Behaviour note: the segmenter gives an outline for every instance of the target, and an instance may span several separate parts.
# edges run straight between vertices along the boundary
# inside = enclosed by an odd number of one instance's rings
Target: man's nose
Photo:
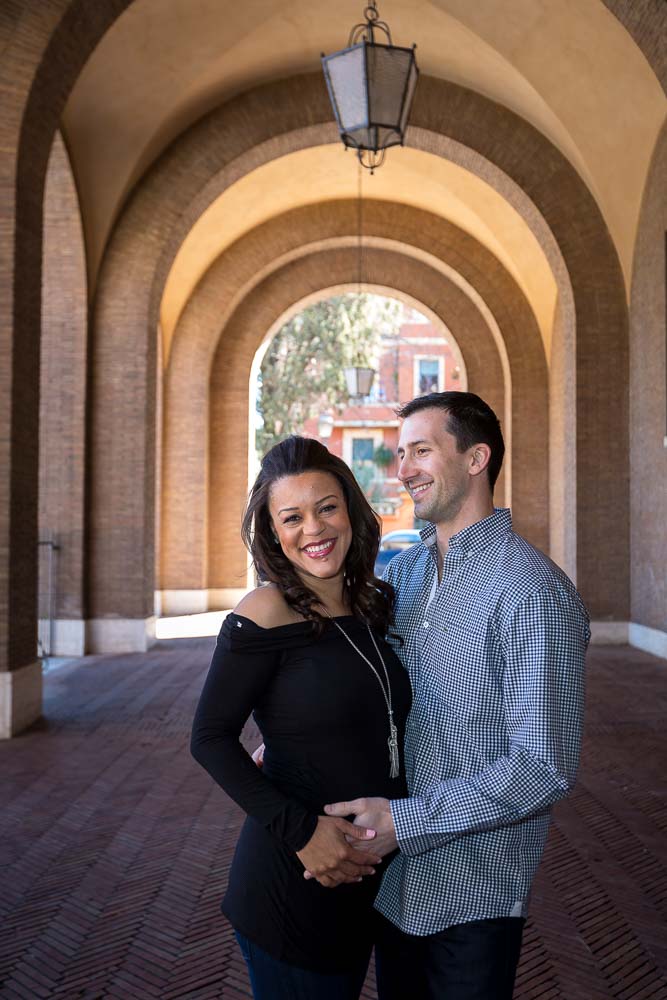
[[[412,472],[409,459],[407,455],[404,455],[399,461],[397,476],[400,482],[404,482],[411,478]]]

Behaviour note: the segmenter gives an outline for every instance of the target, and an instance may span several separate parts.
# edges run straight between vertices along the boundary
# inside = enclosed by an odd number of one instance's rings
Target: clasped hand
[[[373,851],[372,846],[375,831],[349,822],[345,819],[326,816],[319,816],[315,831],[306,846],[296,853],[305,868],[304,878],[316,878],[324,887],[334,887],[344,882],[359,882],[364,875],[374,874],[373,865],[381,862],[381,856]],[[363,851],[358,848],[365,840],[368,851]]]
[[[360,881],[363,875],[375,873],[372,865],[379,864],[382,858],[397,847],[396,835],[389,800],[378,797],[353,800],[325,806],[326,817],[320,817],[314,835],[306,846],[298,855],[305,867],[304,878],[315,877],[323,886],[332,887],[345,882]],[[355,818],[353,824],[342,818],[354,813]],[[327,824],[327,820],[334,823],[334,828]],[[315,858],[314,865],[309,861],[309,857]]]

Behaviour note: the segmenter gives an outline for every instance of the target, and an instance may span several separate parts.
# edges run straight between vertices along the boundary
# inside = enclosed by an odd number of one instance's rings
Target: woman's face
[[[275,532],[283,552],[301,577],[314,577],[321,580],[330,579],[344,573],[345,560],[352,540],[352,531],[342,487],[331,473],[310,471],[280,479],[274,483],[269,496],[269,510]]]

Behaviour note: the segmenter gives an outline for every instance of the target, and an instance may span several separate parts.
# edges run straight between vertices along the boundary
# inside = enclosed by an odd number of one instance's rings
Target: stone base
[[[667,632],[631,622],[609,621],[592,621],[591,626],[591,643],[598,645],[629,645],[661,658],[667,659]]]
[[[81,619],[55,619],[52,626],[52,646],[50,650],[50,657],[76,657],[85,655],[86,631],[86,622]],[[48,622],[44,620],[39,620],[40,632],[48,626]]]
[[[163,590],[156,592],[156,608],[160,609],[160,617],[174,617],[184,615],[200,614],[213,610],[230,610],[248,593],[248,588],[222,588],[218,589]]]
[[[233,609],[248,592],[250,588],[224,588],[222,589],[211,589],[208,591],[209,599],[209,610],[226,610]]]
[[[629,640],[630,644],[644,651],[667,660],[667,632],[630,622],[629,627]]]
[[[159,592],[160,617],[166,617],[203,613],[209,611],[209,593],[207,589],[184,589],[182,590],[163,590]]]
[[[628,622],[614,621],[591,621],[591,643],[597,645],[627,645],[629,641],[628,630]]]
[[[15,670],[0,673],[0,738],[5,739],[16,735],[33,723],[42,715],[42,665],[40,660]]]
[[[141,619],[126,619],[116,618],[88,620],[86,624],[86,652],[93,654],[112,653],[145,652],[155,643],[155,616]]]

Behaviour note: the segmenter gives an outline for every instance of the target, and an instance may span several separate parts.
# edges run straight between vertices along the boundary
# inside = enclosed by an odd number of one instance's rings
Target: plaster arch
[[[296,208],[334,200],[390,201],[445,217],[486,247],[509,271],[523,290],[538,321],[548,357],[558,285],[555,276],[558,260],[557,246],[551,253],[553,239],[542,221],[539,241],[535,233],[541,220],[521,191],[512,192],[514,205],[507,196],[510,182],[506,175],[490,184],[485,178],[493,168],[479,156],[473,170],[471,163],[474,154],[451,141],[446,157],[435,157],[413,146],[397,147],[373,176],[360,172],[340,144],[308,147],[269,161],[231,184],[196,221],[179,248],[166,281],[160,308],[164,353],[168,357],[173,330],[184,305],[202,275],[223,252],[246,233],[272,218]],[[523,200],[524,206],[521,212],[514,206]]]
[[[326,295],[327,289],[354,282],[357,271],[356,247],[344,246],[316,252],[290,262],[264,279],[234,312],[219,339],[211,368],[210,383],[209,436],[208,587],[214,601],[221,590],[245,585],[246,556],[237,533],[247,488],[249,381],[254,358],[267,333],[291,307],[316,291]],[[436,314],[450,330],[465,360],[469,389],[480,392],[502,412],[504,401],[503,373],[496,347],[484,320],[469,298],[453,283],[444,281],[441,274],[406,256],[386,249],[369,248],[366,256],[367,284],[400,297],[402,291]],[[546,419],[533,423],[531,437],[539,442],[545,456],[542,485],[546,493],[547,472],[546,453]],[[547,536],[547,523],[530,526]],[[526,443],[522,440],[514,445],[519,451]]]
[[[396,38],[417,42],[421,71],[483,93],[531,123],[564,153],[599,200],[628,275],[642,182],[660,122],[663,94],[641,51],[600,0],[576,4],[553,0],[407,0],[393,0],[389,19]],[[71,147],[85,207],[92,278],[107,231],[125,196],[147,167],[181,131],[214,106],[260,82],[274,81],[319,68],[320,51],[336,51],[345,40],[345,28],[357,21],[360,11],[354,0],[341,0],[334,6],[320,2],[268,0],[239,5],[229,0],[169,0],[135,0],[90,58],[66,108],[63,125]],[[630,6],[644,8],[661,0],[635,0]]]
[[[659,0],[645,0],[630,4],[622,0],[601,0],[605,5],[629,33],[647,61],[667,95],[667,45],[665,41],[667,34],[667,6]]]

